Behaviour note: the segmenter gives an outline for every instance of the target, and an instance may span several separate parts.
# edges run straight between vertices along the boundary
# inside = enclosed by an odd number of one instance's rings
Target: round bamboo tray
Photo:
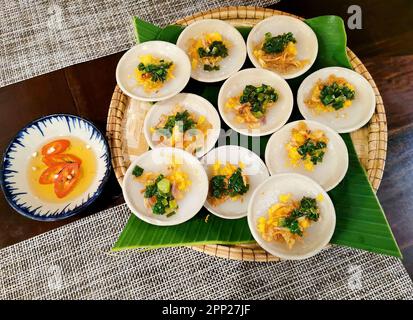
[[[130,99],[116,85],[110,105],[107,122],[107,136],[112,154],[112,163],[117,178],[120,184],[129,165],[131,157],[138,155],[146,151],[148,147],[141,131],[144,116],[149,105]],[[355,146],[357,154],[366,170],[370,182],[375,192],[379,187],[383,173],[385,163],[387,147],[387,127],[386,116],[382,98],[376,85],[370,74],[364,65],[351,50],[347,49],[348,56],[355,71],[361,74],[369,81],[376,95],[376,107],[374,115],[368,124],[359,130],[350,134]],[[302,19],[302,18],[283,12],[275,10],[255,7],[237,6],[239,7],[225,7],[195,14],[177,21],[180,25],[188,25],[197,20],[212,18],[224,20],[236,26],[252,26],[261,20],[274,15],[287,15]],[[222,245],[212,245],[192,246],[191,248],[214,256],[238,260],[264,262],[280,260],[279,258],[269,254],[256,244],[230,246]],[[135,125],[132,133],[125,131],[126,122],[130,109],[133,109]],[[129,133],[133,138],[133,143],[129,144],[126,137]]]

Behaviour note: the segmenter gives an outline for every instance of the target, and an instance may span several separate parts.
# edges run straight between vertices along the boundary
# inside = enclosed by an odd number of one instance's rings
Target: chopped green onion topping
[[[144,169],[137,165],[136,165],[133,170],[132,173],[135,177],[137,177],[141,176],[144,171]]]
[[[265,39],[262,48],[263,51],[270,54],[275,54],[283,52],[287,46],[289,42],[296,43],[296,40],[291,32],[285,33],[281,35],[275,36],[273,37],[271,33],[267,32],[265,35]]]
[[[344,103],[348,100],[353,100],[355,96],[355,91],[351,89],[344,85],[340,85],[335,82],[331,85],[324,86],[320,93],[320,99],[322,103],[326,106],[331,105],[336,111],[344,107]]]

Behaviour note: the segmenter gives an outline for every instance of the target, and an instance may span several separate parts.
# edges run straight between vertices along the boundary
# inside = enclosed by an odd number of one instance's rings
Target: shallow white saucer
[[[225,123],[234,130],[242,134],[250,136],[262,136],[270,134],[276,131],[284,125],[288,120],[291,114],[293,107],[293,94],[287,82],[280,76],[270,71],[263,69],[251,68],[242,70],[232,76],[224,82],[219,92],[218,101],[218,107],[221,115]],[[248,128],[246,124],[238,123],[235,118],[235,114],[230,110],[225,110],[225,105],[228,99],[243,93],[244,88],[248,85],[260,86],[263,84],[269,85],[274,88],[278,95],[278,100],[267,110],[265,123],[260,125],[260,127],[252,129]]]
[[[132,98],[145,101],[158,101],[167,99],[182,91],[188,82],[190,78],[191,67],[189,59],[185,52],[175,45],[164,41],[148,41],[136,45],[127,51],[121,58],[118,63],[116,70],[116,79],[117,83],[123,92]],[[160,90],[151,92],[145,91],[142,85],[139,85],[136,80],[134,70],[139,64],[141,56],[149,54],[161,59],[165,59],[174,63],[175,67],[173,71],[174,78],[167,80]]]
[[[272,175],[280,173],[292,172],[302,174],[311,178],[321,185],[327,192],[339,184],[344,177],[347,171],[349,161],[347,148],[344,141],[339,134],[330,128],[318,122],[306,120],[301,120],[289,123],[271,136],[267,144],[265,152],[265,161],[269,170]],[[291,130],[299,124],[298,123],[302,121],[308,126],[310,130],[323,130],[328,139],[327,148],[322,162],[315,165],[313,171],[306,170],[302,165],[294,167],[290,164],[285,145],[291,140]]]
[[[187,152],[180,149],[167,147],[163,147],[148,151],[137,157],[131,164],[125,174],[122,187],[123,195],[126,203],[133,213],[142,220],[148,223],[161,226],[167,226],[180,224],[194,217],[202,207],[206,199],[208,191],[208,179],[205,171],[198,159]],[[183,199],[177,201],[179,207],[175,215],[170,216],[153,214],[151,210],[145,207],[142,190],[146,187],[138,182],[132,174],[133,170],[137,164],[146,171],[157,172],[166,174],[168,166],[172,163],[172,157],[182,165],[180,169],[187,174],[191,183]]]
[[[248,177],[249,190],[237,201],[228,200],[217,206],[212,206],[207,200],[204,205],[207,210],[216,215],[222,218],[229,219],[235,219],[245,217],[247,214],[248,203],[254,191],[269,175],[267,168],[264,163],[257,154],[243,147],[232,145],[226,145],[213,149],[201,159],[201,161],[208,175],[209,180],[212,178],[211,173],[211,166],[218,160],[223,166],[228,162],[237,166],[241,161],[246,167],[242,170]]]
[[[271,254],[283,259],[296,260],[308,258],[320,252],[329,242],[334,232],[336,220],[335,210],[332,202],[326,191],[313,180],[305,176],[293,173],[285,173],[272,176],[260,185],[254,192],[248,207],[248,223],[252,234],[254,238],[261,247]],[[271,206],[279,201],[279,195],[291,193],[293,199],[299,200],[305,196],[315,198],[322,195],[323,201],[317,201],[320,212],[320,216],[317,222],[313,222],[309,228],[305,231],[302,241],[297,241],[291,249],[283,242],[278,242],[274,241],[270,242],[264,240],[259,233],[257,229],[257,223],[259,218],[263,216],[267,217],[267,211]]]
[[[338,67],[327,67],[319,70],[309,75],[301,84],[298,90],[297,97],[297,102],[300,112],[305,119],[317,121],[322,123],[332,128],[339,133],[347,133],[357,130],[367,124],[374,112],[376,104],[375,95],[373,89],[367,80],[355,71],[346,68]],[[331,75],[344,78],[355,87],[355,97],[350,107],[341,110],[330,112],[324,112],[317,114],[306,105],[305,102],[318,80],[326,80]]]

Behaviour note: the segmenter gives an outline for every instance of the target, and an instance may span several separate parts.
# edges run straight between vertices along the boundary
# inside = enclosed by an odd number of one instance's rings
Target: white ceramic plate
[[[288,120],[291,114],[293,107],[293,94],[287,82],[280,76],[270,71],[262,69],[251,68],[242,70],[232,76],[224,82],[219,92],[218,99],[218,107],[221,115],[225,123],[234,130],[242,134],[250,136],[262,136],[270,134],[282,127]],[[247,85],[261,86],[263,84],[272,86],[278,94],[278,100],[267,110],[266,117],[266,123],[261,125],[259,128],[249,129],[246,124],[238,123],[235,119],[235,114],[231,110],[225,111],[225,104],[229,98],[240,95]]]
[[[297,59],[302,60],[306,59],[310,61],[302,69],[286,74],[281,74],[285,79],[289,79],[297,77],[308,71],[313,64],[317,56],[318,50],[318,45],[317,38],[313,30],[306,24],[300,20],[292,17],[280,15],[277,15],[272,17],[265,19],[254,26],[249,35],[247,41],[247,50],[249,58],[255,67],[262,68],[261,64],[259,62],[255,57],[253,53],[255,47],[263,41],[265,33],[271,32],[272,36],[276,36],[285,33],[292,32],[296,40],[297,54]]]
[[[103,134],[90,122],[77,116],[65,114],[48,115],[33,121],[17,133],[11,142],[5,153],[1,175],[2,189],[9,204],[19,213],[31,219],[42,221],[54,221],[64,219],[79,213],[96,200],[101,193],[110,173],[111,168],[110,159],[110,150]],[[46,143],[64,137],[78,138],[91,148],[96,157],[96,174],[84,194],[73,198],[69,195],[58,202],[47,201],[38,197],[29,185],[28,178],[29,163],[32,155],[40,150]]]
[[[247,214],[248,203],[254,191],[263,181],[269,177],[268,171],[263,161],[253,152],[243,147],[231,145],[227,145],[216,148],[212,150],[201,159],[201,161],[208,175],[208,179],[212,179],[211,171],[211,167],[218,159],[223,166],[228,162],[237,166],[241,161],[245,166],[243,172],[248,176],[249,182],[249,190],[242,196],[242,200],[235,201],[229,200],[215,207],[206,201],[204,206],[212,213],[224,219],[235,219],[245,217]]]
[[[298,90],[297,97],[297,103],[300,111],[304,118],[308,120],[314,120],[322,123],[332,128],[339,133],[345,133],[357,130],[367,124],[374,112],[376,103],[375,96],[373,89],[367,80],[362,76],[356,72],[349,69],[338,67],[327,67],[319,70],[309,75],[301,84]],[[355,97],[350,107],[341,110],[330,112],[325,112],[317,114],[314,111],[307,107],[304,101],[309,97],[314,86],[318,80],[326,80],[331,75],[344,78],[355,87]]]
[[[230,24],[221,20],[213,19],[205,19],[193,23],[186,27],[177,40],[177,46],[186,52],[188,51],[189,41],[203,36],[203,34],[217,32],[221,34],[223,38],[223,40],[228,42],[232,45],[228,48],[228,56],[223,59],[220,64],[220,70],[214,71],[204,71],[201,65],[191,71],[191,77],[202,82],[217,82],[226,79],[239,70],[240,70],[246,59],[246,46],[243,38],[239,31]]]
[[[285,146],[291,140],[291,130],[297,126],[300,121],[290,122],[281,129],[273,134],[268,141],[265,152],[265,161],[269,170],[272,175],[280,173],[295,172],[310,177],[323,187],[327,191],[333,189],[344,177],[348,168],[348,153],[346,145],[340,135],[330,128],[318,122],[305,120],[301,120],[312,130],[323,130],[328,139],[327,149],[322,162],[315,165],[313,171],[305,170],[302,165],[295,167],[291,166]]]
[[[185,109],[199,117],[200,115],[204,116],[212,126],[212,129],[208,130],[206,141],[202,149],[195,153],[196,157],[201,157],[210,150],[212,149],[219,137],[221,127],[221,123],[219,115],[215,107],[203,97],[189,93],[181,93],[169,99],[155,103],[147,114],[144,121],[144,133],[146,140],[151,148],[164,147],[163,143],[156,143],[156,139],[159,139],[159,135],[151,132],[151,128],[157,125],[162,115],[167,115],[172,113],[175,106],[180,105]]]
[[[189,59],[185,53],[175,45],[164,41],[148,41],[134,46],[123,55],[118,63],[116,71],[116,81],[123,92],[132,98],[145,101],[157,101],[164,100],[182,91],[188,82],[190,78],[191,67]],[[140,61],[140,56],[150,54],[157,58],[164,59],[171,61],[175,64],[175,68],[173,72],[174,78],[168,80],[158,92],[148,92],[144,90],[143,86],[138,84],[134,75],[134,71]]]
[[[272,176],[264,182],[255,190],[248,207],[248,222],[252,235],[260,246],[272,255],[279,257],[283,259],[296,260],[308,258],[315,255],[320,251],[328,244],[334,232],[336,220],[335,210],[332,202],[327,193],[315,182],[311,179],[302,175],[291,173],[285,173]],[[271,206],[279,201],[279,195],[291,193],[293,199],[299,200],[305,196],[315,198],[321,194],[323,198],[322,202],[316,201],[320,210],[320,217],[317,222],[313,222],[309,228],[305,231],[302,241],[297,241],[291,249],[283,242],[268,242],[263,239],[257,230],[257,222],[259,217],[268,215],[267,211]]]
[[[187,152],[180,149],[166,147],[162,148],[157,148],[146,152],[135,159],[131,164],[125,174],[122,187],[123,195],[128,206],[135,215],[142,220],[148,223],[161,226],[167,226],[180,224],[194,217],[202,207],[206,199],[208,191],[208,179],[205,171],[199,160]],[[152,213],[151,209],[146,208],[144,204],[144,197],[140,190],[144,189],[144,185],[138,182],[132,174],[133,169],[137,165],[147,171],[163,173],[167,173],[167,168],[171,163],[172,156],[182,162],[181,170],[185,171],[188,174],[191,185],[185,194],[183,199],[177,201],[179,206],[177,213],[169,217],[165,215],[156,215]]]

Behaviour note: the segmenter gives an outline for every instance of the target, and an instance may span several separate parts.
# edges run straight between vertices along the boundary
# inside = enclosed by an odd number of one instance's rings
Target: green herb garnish
[[[165,215],[168,217],[168,218],[174,215],[175,213],[176,215],[176,211],[173,211]]]
[[[165,177],[161,174],[155,179],[154,183],[146,185],[144,193],[144,197],[146,198],[150,198],[156,195],[157,193],[157,183],[163,179]]]
[[[217,198],[221,198],[227,194],[226,183],[226,177],[223,175],[216,175],[218,176],[213,176],[210,181],[210,192],[212,197]]]
[[[171,187],[171,182],[161,174],[160,174],[153,183],[146,185],[144,193],[144,198],[150,198],[155,197],[156,201],[152,208],[152,213],[160,215],[166,214],[167,218],[168,217],[172,216],[178,207],[177,203],[175,199],[172,194]]]
[[[228,56],[228,49],[222,41],[213,41],[208,47],[204,48],[202,47],[198,48],[198,54],[201,59],[204,58],[212,57],[216,58],[219,57],[224,58]],[[218,65],[208,64],[204,64],[202,68],[206,71],[215,71],[220,70],[220,66]]]
[[[216,71],[220,69],[220,68],[218,65],[214,65],[204,64],[203,69],[206,71]]]
[[[145,76],[150,76],[152,82],[165,82],[167,77],[168,71],[168,69],[174,64],[171,62],[165,62],[164,60],[160,60],[158,64],[148,64],[146,65],[141,62],[138,66],[138,70],[143,72],[144,77]]]
[[[237,167],[237,170],[229,177],[228,182],[226,176],[222,175],[218,175],[211,178],[210,183],[210,195],[215,198],[221,198],[227,196],[234,197],[238,195],[242,195],[246,193],[249,189],[249,184],[245,184],[242,175],[242,169]]]
[[[187,131],[187,130],[195,128],[196,124],[196,123],[191,117],[190,113],[186,110],[182,112],[177,112],[176,114],[172,116],[168,116],[168,118],[163,128],[163,129],[167,129],[172,135],[173,128],[177,125],[178,125],[180,131],[183,132]]]
[[[344,85],[340,85],[335,82],[331,85],[325,85],[320,93],[320,99],[324,106],[330,105],[336,110],[342,109],[346,100],[353,100],[355,96],[355,91]]]
[[[152,208],[152,212],[155,214],[161,215],[165,213],[166,212],[165,208],[165,204],[163,203],[161,199],[158,199],[154,206]]]
[[[265,32],[265,37],[264,42],[262,48],[263,51],[270,54],[275,54],[283,52],[287,46],[289,42],[296,43],[296,40],[291,32],[285,33],[284,34],[273,37],[271,33],[267,32],[266,34]]]
[[[133,174],[136,178],[137,177],[141,176],[144,171],[144,169],[137,165],[136,165],[133,170],[132,172],[132,176]]]
[[[245,194],[249,189],[249,185],[244,183],[244,181],[242,175],[242,170],[241,168],[237,168],[237,169],[230,177],[228,181],[228,187],[229,195],[232,197]]]
[[[301,237],[303,233],[299,226],[298,220],[294,217],[292,215],[284,219],[282,226],[285,227],[287,227],[292,234],[297,234]]]
[[[300,203],[300,207],[299,210],[302,215],[307,217],[308,218],[313,221],[317,221],[319,217],[319,212],[317,207],[317,203],[316,199],[308,197],[303,197]]]
[[[317,221],[319,217],[319,211],[316,199],[308,197],[303,197],[300,202],[299,208],[293,210],[290,216],[286,217],[283,221],[282,226],[288,228],[292,234],[296,234],[300,236],[303,234],[301,229],[299,226],[298,218],[305,217],[313,221]]]
[[[244,104],[248,103],[250,106],[252,114],[257,118],[263,117],[266,111],[266,104],[274,102],[278,100],[278,95],[275,91],[275,89],[268,85],[263,84],[258,87],[251,85],[247,85],[244,89],[242,94],[240,98],[240,103]]]
[[[301,155],[303,160],[304,160],[308,157],[310,157],[311,162],[315,165],[319,162],[321,163],[325,154],[325,149],[328,145],[324,142],[320,141],[316,142],[310,139],[307,139],[301,146],[297,148],[297,152]]]
[[[220,57],[224,58],[228,56],[228,50],[224,43],[221,41],[213,41],[208,47],[204,48],[202,47],[198,48],[198,54],[200,58],[209,57]]]

